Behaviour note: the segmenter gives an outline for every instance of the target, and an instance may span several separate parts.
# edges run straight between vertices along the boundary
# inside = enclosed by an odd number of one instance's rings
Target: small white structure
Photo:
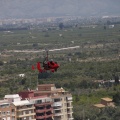
[[[71,41],[72,44],[74,44],[74,41]]]
[[[62,37],[62,34],[59,34],[60,37]]]
[[[114,28],[114,25],[109,25],[109,28]]]
[[[21,101],[21,99],[19,95],[17,94],[13,94],[9,95],[5,95],[4,99],[9,101],[10,102],[16,102]]]
[[[17,43],[17,45],[20,45],[20,43]]]
[[[23,78],[24,76],[25,78],[25,74],[19,74],[18,76]]]
[[[20,106],[29,105],[31,103],[27,100],[23,100],[19,101],[16,101],[12,103],[16,106]]]
[[[6,62],[8,61],[3,61],[4,64],[8,63]]]

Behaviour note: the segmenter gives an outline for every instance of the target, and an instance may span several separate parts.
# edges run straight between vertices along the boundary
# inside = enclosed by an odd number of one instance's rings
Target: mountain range
[[[0,0],[0,19],[6,19],[23,18],[37,18],[44,17],[61,16],[69,15],[74,16],[93,16],[110,15],[120,15],[120,0]]]

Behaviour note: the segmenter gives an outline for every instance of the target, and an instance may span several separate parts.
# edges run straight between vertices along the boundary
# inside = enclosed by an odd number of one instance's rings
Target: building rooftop
[[[43,95],[45,96],[38,96],[30,98],[31,99],[47,99],[48,98],[47,95]]]
[[[67,91],[66,91],[62,88],[55,88],[57,89],[49,90],[45,90],[39,91],[41,90],[34,91],[35,93],[38,92],[48,92],[52,93],[57,92],[69,92]]]
[[[27,100],[23,100],[21,101],[13,102],[14,105],[17,106],[29,105],[31,103]]]
[[[0,105],[7,104],[9,104],[8,100],[0,100]]]
[[[55,86],[55,84],[39,84],[41,85],[37,85],[40,86]]]
[[[8,100],[0,100],[0,103],[4,103],[8,102]]]
[[[14,95],[5,95],[4,99],[5,97],[5,99],[10,98],[17,98],[21,97],[17,94],[12,94]]]
[[[100,99],[108,102],[112,102],[112,99],[107,97],[106,98],[102,98]]]
[[[60,93],[69,93],[66,91],[63,92],[56,90],[52,91],[36,91],[33,93],[41,93],[48,94],[51,93],[49,94]]]
[[[95,107],[100,108],[104,108],[106,106],[102,104],[94,104]]]

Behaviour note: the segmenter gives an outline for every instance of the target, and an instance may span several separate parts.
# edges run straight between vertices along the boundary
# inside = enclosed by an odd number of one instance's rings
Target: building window
[[[38,104],[42,103],[42,100],[37,100],[36,103]]]
[[[30,108],[34,105],[25,105]]]
[[[6,118],[2,118],[2,120],[6,120]]]
[[[7,112],[2,112],[3,117],[6,113]]]
[[[7,111],[7,115],[10,115],[10,111]]]
[[[12,120],[15,120],[15,117],[12,117]]]
[[[14,112],[16,110],[12,109],[11,111]]]
[[[22,118],[17,118],[17,120],[22,120]]]
[[[59,97],[58,99],[54,99],[54,102],[60,102],[61,100]]]

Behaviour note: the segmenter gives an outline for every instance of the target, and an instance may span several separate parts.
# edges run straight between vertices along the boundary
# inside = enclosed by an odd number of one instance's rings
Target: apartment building
[[[36,118],[36,120],[53,120],[53,115],[52,100],[51,99],[47,97],[41,99],[38,97],[34,97],[36,98],[31,99],[31,101],[35,100],[35,104],[34,102],[35,106]]]
[[[73,109],[72,102],[72,95],[67,91],[66,91],[62,88],[56,88],[54,84],[41,84],[43,85],[38,85],[38,90],[31,90],[20,92],[18,96],[18,94],[9,95],[5,95],[4,100],[1,100],[0,103],[0,120],[73,120],[72,112],[73,114],[72,107]]]
[[[31,102],[30,103],[34,104],[35,108],[35,119],[38,120],[53,120],[53,110],[52,106],[53,102],[52,104],[52,99],[46,96],[47,95],[42,96],[38,96],[34,97],[34,92],[32,91],[22,91],[24,92],[20,92],[19,94],[22,98],[23,99],[27,99]]]
[[[27,100],[23,100],[21,101],[13,102],[14,106],[15,104],[16,110],[16,116],[17,120],[37,120],[34,118],[35,114],[34,110],[35,110],[34,104],[31,103]]]
[[[34,91],[34,95],[37,96],[46,95],[51,98],[53,102],[52,107],[53,107],[53,111],[54,117],[53,115],[54,120],[73,120],[72,112],[73,114],[72,107],[73,109],[72,102],[72,95],[67,91],[66,91],[62,88],[56,88],[54,84],[41,84],[43,85],[38,85],[38,90],[36,91]]]
[[[35,114],[34,110],[35,110],[34,104],[27,100],[21,100],[20,96],[17,94],[13,94],[15,95],[5,95],[4,100],[3,99],[0,103],[1,119],[2,120],[37,120],[34,118]]]
[[[15,106],[13,104],[9,104],[11,103],[7,100],[0,100],[0,120],[16,120],[15,110]]]

